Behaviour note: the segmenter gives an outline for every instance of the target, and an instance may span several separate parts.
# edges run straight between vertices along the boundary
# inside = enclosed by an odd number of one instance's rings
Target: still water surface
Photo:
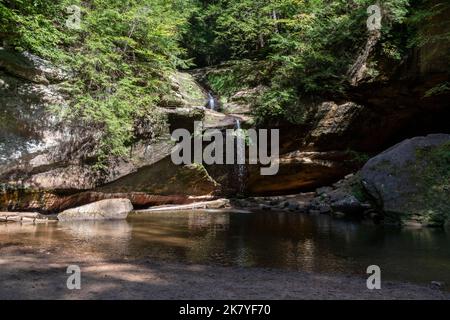
[[[148,259],[171,262],[250,267],[259,267],[320,272],[364,275],[367,266],[375,264],[381,267],[383,279],[428,283],[432,281],[442,281],[450,285],[450,231],[441,229],[402,229],[382,227],[332,219],[328,216],[310,216],[301,214],[268,212],[251,214],[214,212],[177,212],[130,216],[127,221],[60,223],[30,226],[16,224],[0,225],[0,246],[12,243],[37,248],[51,246],[73,247],[77,250],[91,251],[112,259]]]

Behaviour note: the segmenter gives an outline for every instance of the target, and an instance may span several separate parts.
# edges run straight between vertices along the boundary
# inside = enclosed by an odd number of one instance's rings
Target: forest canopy
[[[347,88],[346,73],[367,39],[369,32],[366,24],[368,17],[367,7],[374,4],[372,0],[153,0],[4,0],[0,5],[0,38],[4,45],[20,51],[30,51],[59,65],[69,67],[75,75],[67,89],[72,101],[70,116],[84,119],[104,128],[105,136],[103,140],[100,157],[124,154],[133,140],[134,119],[146,116],[153,126],[155,137],[164,125],[164,116],[157,109],[160,97],[170,89],[168,77],[173,70],[225,65],[224,72],[217,72],[209,79],[210,85],[216,93],[226,98],[238,90],[263,85],[266,89],[256,103],[255,113],[258,119],[283,118],[293,122],[303,121],[301,100],[310,97],[343,94]],[[381,38],[376,52],[383,60],[396,61],[402,60],[412,45],[424,45],[431,40],[416,33],[416,26],[450,6],[447,1],[433,1],[432,9],[424,9],[427,0],[385,0],[376,2],[382,9]],[[67,20],[73,16],[73,11],[67,11],[70,6],[80,7],[80,28],[67,28]]]

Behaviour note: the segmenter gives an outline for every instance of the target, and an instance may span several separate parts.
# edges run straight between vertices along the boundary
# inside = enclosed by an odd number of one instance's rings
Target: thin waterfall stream
[[[210,93],[212,92],[208,92],[208,108],[213,111],[216,111],[216,100],[212,94]]]
[[[245,190],[246,176],[246,167],[245,163],[246,161],[246,154],[245,156],[246,151],[245,136],[244,132],[241,127],[241,123],[239,119],[236,118],[235,122],[236,138],[236,160],[235,169],[236,175],[237,189],[238,193],[242,194]]]

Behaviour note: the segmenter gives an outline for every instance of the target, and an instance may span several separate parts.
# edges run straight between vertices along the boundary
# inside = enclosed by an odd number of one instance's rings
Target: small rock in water
[[[333,188],[329,187],[321,187],[323,188],[318,188],[316,191],[316,193],[318,196],[323,195],[329,193],[333,191]]]
[[[335,200],[331,205],[332,209],[336,210],[334,211],[339,211],[352,214],[358,213],[362,213],[365,209],[358,200],[357,198],[352,195],[344,195],[343,197]]]
[[[328,205],[320,205],[318,209],[319,210],[321,214],[327,214],[331,212],[332,210],[332,208]]]
[[[344,218],[346,215],[345,213],[339,212],[333,212],[333,217],[340,219],[340,218]]]
[[[291,202],[290,204],[289,202],[288,209],[290,211],[295,211],[299,210],[299,205],[296,203]]]
[[[441,289],[444,285],[444,283],[439,281],[432,281],[431,284],[432,287],[437,289]]]

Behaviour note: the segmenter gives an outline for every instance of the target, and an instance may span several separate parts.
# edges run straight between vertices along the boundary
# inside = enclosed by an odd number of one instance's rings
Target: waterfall
[[[245,156],[246,151],[245,136],[243,131],[241,128],[241,124],[239,119],[236,119],[235,125],[236,133],[236,158],[235,171],[236,177],[237,189],[239,193],[243,193],[245,189],[246,171],[246,164],[245,166],[246,158],[246,154]]]
[[[213,110],[214,112],[216,109],[216,104],[215,99],[211,93],[209,91],[208,93],[208,105],[209,109]]]

